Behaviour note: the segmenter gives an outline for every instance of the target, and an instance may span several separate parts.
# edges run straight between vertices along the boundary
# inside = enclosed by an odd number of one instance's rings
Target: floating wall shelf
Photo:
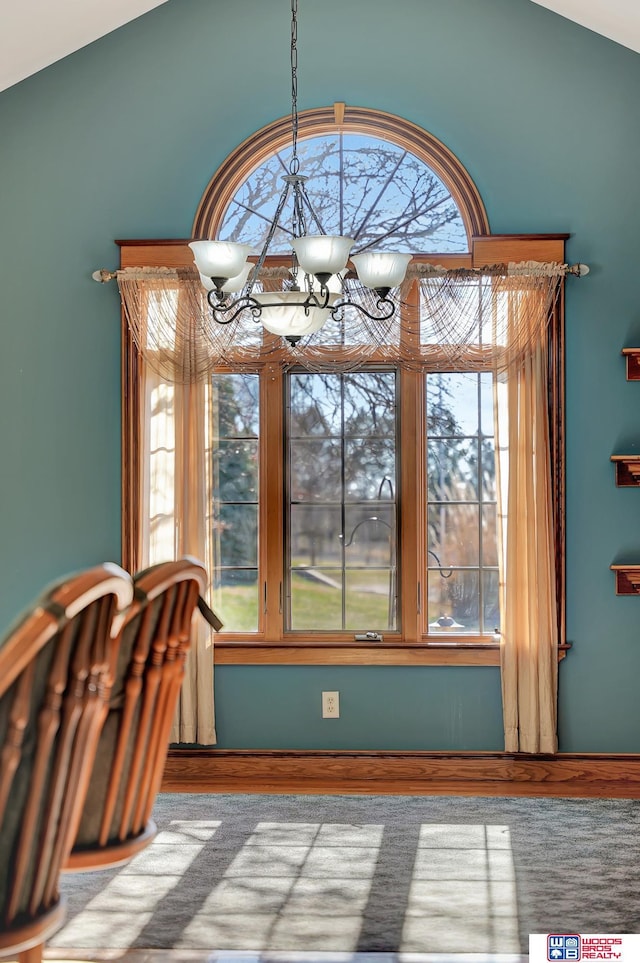
[[[640,486],[640,454],[617,454],[610,457],[615,466],[615,479],[617,487],[625,487]]]
[[[640,564],[614,564],[609,567],[614,572],[616,580],[616,595],[635,595],[640,594]]]
[[[631,381],[640,380],[640,347],[628,347],[622,349],[622,354],[626,359],[626,374],[627,380]]]
[[[616,485],[620,487],[640,487],[640,453],[636,454],[616,454],[611,456],[611,460],[614,464],[615,470]],[[640,564],[620,564],[611,564],[610,568],[614,572],[616,584],[616,596],[640,595]],[[640,347],[627,347],[622,349],[622,354],[626,360],[626,376],[628,381],[640,381]]]

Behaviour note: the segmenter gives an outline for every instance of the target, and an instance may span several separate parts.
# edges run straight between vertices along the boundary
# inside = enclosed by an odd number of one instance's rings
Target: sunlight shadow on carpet
[[[172,820],[151,846],[118,872],[99,882],[97,891],[91,891],[91,875],[86,876],[89,899],[50,942],[50,947],[140,947],[264,951],[456,953],[518,952],[519,942],[515,877],[508,826],[434,823],[393,826],[380,823],[258,822],[242,838],[224,834],[222,821]]]
[[[185,877],[190,866],[220,826],[220,820],[212,821],[172,821],[168,830],[158,833],[151,846],[113,875],[79,914],[71,918],[50,941],[48,945],[89,948],[109,947],[124,948],[132,946],[145,927],[150,924],[157,907]],[[91,875],[78,874],[89,882]],[[106,873],[94,874],[105,877]]]
[[[499,946],[501,952],[517,952],[519,942],[516,884],[509,828],[505,826],[438,824],[422,825],[409,895],[401,946],[403,952],[421,952],[427,943],[431,952],[462,952],[461,946],[474,946],[474,952],[495,952]]]

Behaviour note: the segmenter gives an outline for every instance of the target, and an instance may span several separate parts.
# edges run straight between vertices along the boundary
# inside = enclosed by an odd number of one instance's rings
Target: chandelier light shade
[[[232,242],[214,241],[195,241],[188,244],[194,254],[194,259],[199,272],[212,280],[214,287],[222,287],[222,283],[241,275],[244,269],[248,257],[251,252],[251,246]]]
[[[300,237],[292,239],[292,247],[296,255],[300,266],[304,272],[319,279],[323,278],[326,282],[330,276],[337,274],[346,267],[351,249],[355,242],[352,238],[336,236],[332,237],[321,235]]]
[[[406,274],[407,268],[412,256],[411,254],[395,253],[375,253],[353,255],[352,260],[358,274],[359,279],[363,285],[376,291],[388,291],[402,283]]]
[[[264,328],[274,334],[290,339],[297,339],[313,333],[319,329],[331,315],[331,310],[337,299],[335,295],[330,295],[327,308],[311,307],[306,311],[300,307],[300,293],[293,291],[284,291],[267,294],[257,294],[253,296],[261,307],[260,319]]]
[[[254,265],[250,262],[245,264],[241,272],[237,276],[229,278],[222,286],[221,289],[224,293],[236,293],[242,290],[247,282],[249,274]],[[208,291],[215,290],[216,286],[211,278],[199,271],[200,280],[204,288]]]
[[[255,264],[247,260],[252,252],[250,245],[218,240],[197,240],[190,243],[214,319],[218,323],[227,324],[245,315],[262,323],[267,330],[295,344],[303,336],[314,333],[330,318],[343,320],[345,308],[354,308],[373,321],[389,320],[396,311],[396,303],[389,295],[404,279],[411,254],[380,253],[369,250],[351,255],[351,249],[358,244],[355,238],[325,235],[311,204],[305,185],[307,178],[301,173],[297,149],[298,125],[297,96],[297,0],[291,0],[291,45],[290,50],[292,102],[291,111],[292,154],[281,194],[263,246]],[[283,291],[275,293],[252,293],[261,275],[271,242],[290,193],[293,201],[291,232],[292,261],[291,276]],[[343,285],[350,258],[361,285],[375,292],[373,309],[369,298],[362,304]],[[319,233],[310,233],[307,225],[314,225]]]

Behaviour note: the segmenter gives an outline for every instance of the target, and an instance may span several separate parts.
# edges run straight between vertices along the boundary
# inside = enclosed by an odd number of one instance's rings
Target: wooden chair
[[[69,871],[97,869],[124,863],[151,842],[156,830],[151,813],[160,786],[169,745],[170,732],[184,675],[184,666],[192,632],[192,617],[206,584],[206,570],[196,559],[185,559],[159,564],[137,575],[134,580],[134,599],[112,648],[111,667],[113,681],[107,715],[103,728],[76,841],[64,868]]]
[[[49,589],[0,642],[0,956],[17,955],[21,963],[39,963],[45,939],[61,925],[65,910],[58,891],[59,874],[73,843],[80,819],[88,778],[96,750],[107,693],[109,638],[116,612],[131,603],[133,590],[131,577],[116,565],[104,564],[71,577]]]

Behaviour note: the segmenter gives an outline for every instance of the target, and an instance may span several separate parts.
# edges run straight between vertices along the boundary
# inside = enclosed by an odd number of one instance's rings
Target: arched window
[[[301,173],[308,177],[307,190],[320,215],[325,233],[340,233],[356,239],[354,253],[375,243],[378,249],[397,249],[413,253],[449,254],[471,252],[472,238],[489,233],[489,225],[481,198],[467,171],[454,155],[432,135],[406,120],[378,111],[335,104],[333,109],[325,108],[300,112],[298,149]],[[260,248],[281,190],[281,176],[287,173],[291,149],[290,118],[283,118],[257,132],[235,150],[220,167],[206,188],[194,221],[193,236],[232,240],[244,239]],[[284,230],[276,235],[273,253],[288,253],[286,211],[282,221]]]
[[[497,277],[471,273],[482,266],[529,261],[564,262],[564,236],[492,236],[482,199],[464,166],[439,140],[411,123],[380,111],[336,105],[300,113],[298,152],[323,231],[354,237],[354,251],[373,248],[410,251],[418,268],[436,265],[470,270],[457,288],[446,291],[440,303],[448,310],[469,310],[475,321],[472,335],[453,357],[433,349],[432,318],[422,314],[424,280],[418,270],[401,310],[411,321],[399,330],[395,344],[377,343],[356,368],[300,368],[301,355],[259,327],[245,356],[234,343],[197,388],[155,385],[147,397],[127,388],[135,379],[136,354],[130,335],[125,359],[128,434],[124,475],[134,516],[125,516],[125,541],[137,563],[149,563],[155,528],[168,534],[161,549],[190,528],[204,535],[204,548],[175,544],[204,558],[211,572],[212,602],[226,624],[215,645],[217,662],[323,662],[392,664],[425,663],[499,664],[499,487],[496,480],[494,398],[496,350],[507,345],[496,333],[499,316],[536,301],[536,297],[493,299]],[[290,155],[290,119],[285,117],[262,129],[234,150],[211,178],[195,215],[192,237],[246,241],[259,250],[273,215]],[[186,241],[123,245],[122,266],[178,268],[170,299],[171,311],[191,310],[192,294],[180,287],[194,266]],[[556,531],[562,528],[560,397],[562,380],[560,310],[554,301],[550,341],[550,440]],[[151,421],[157,411],[159,425],[171,409],[169,443],[148,429],[149,448],[141,453],[137,430],[145,397]],[[359,341],[348,337],[348,318],[343,331],[320,338],[319,354],[350,350],[357,361]],[[286,209],[269,251],[278,258],[290,252]],[[177,518],[185,505],[198,507],[198,519],[187,524]],[[557,588],[562,591],[562,545],[558,533]],[[192,465],[201,473],[193,498],[184,497],[195,477]],[[148,305],[158,304],[160,280],[155,278]],[[175,492],[176,516],[167,508],[169,487]],[[198,449],[189,462],[184,453],[195,443]]]
[[[306,189],[319,220],[317,227],[325,234],[347,236],[355,240],[353,255],[368,250],[435,253],[460,253],[469,251],[468,240],[462,216],[450,192],[440,178],[418,157],[407,149],[369,134],[350,133],[340,130],[303,140],[299,146],[300,169],[308,179]],[[265,159],[246,179],[233,196],[224,215],[218,234],[221,240],[242,241],[261,251],[281,193],[281,177],[289,171],[291,148],[285,148]],[[290,232],[286,229],[292,219],[292,195],[269,247],[272,254],[287,254],[290,250]]]

